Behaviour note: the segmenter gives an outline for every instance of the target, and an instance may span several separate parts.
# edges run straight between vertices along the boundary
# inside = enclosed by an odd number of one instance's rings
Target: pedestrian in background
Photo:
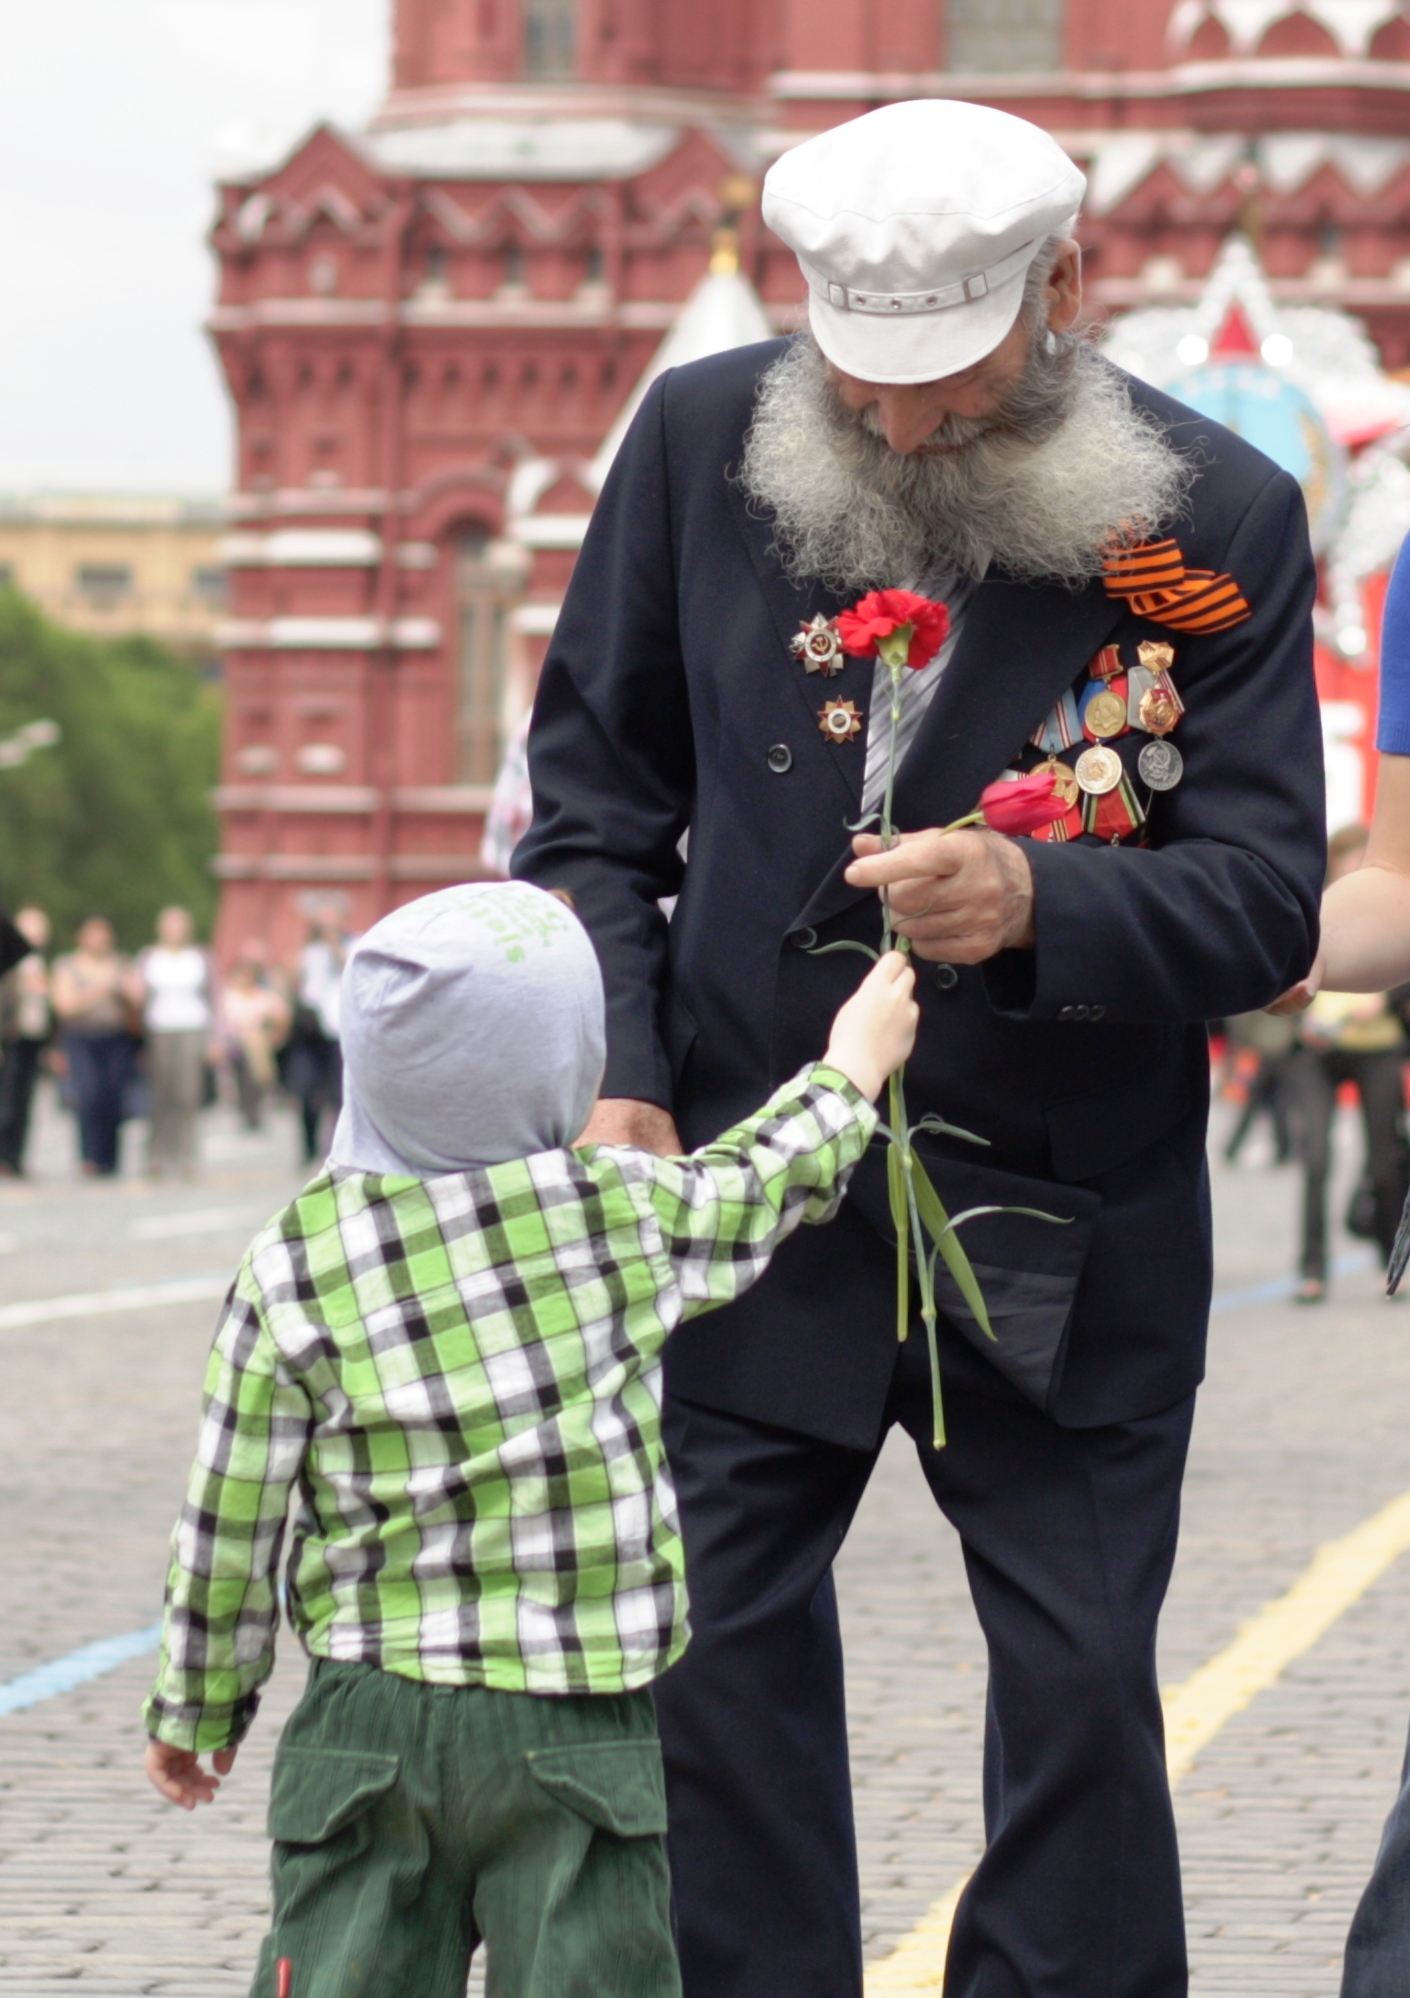
[[[172,1171],[192,1177],[197,1169],[197,1126],[205,1094],[207,1063],[214,1031],[213,974],[208,953],[195,943],[193,919],[187,909],[170,905],[157,916],[157,942],[142,953],[138,963],[150,1096],[147,1172],[156,1179]]]
[[[340,1045],[339,1006],[341,975],[353,939],[347,931],[342,906],[330,899],[312,911],[310,938],[299,954],[295,978],[296,1004],[284,1065],[284,1082],[300,1105],[305,1163],[313,1163],[321,1156],[320,1129],[325,1113],[336,1116],[342,1101],[342,1066]]]
[[[124,1096],[134,1071],[137,1042],[134,1029],[140,994],[130,960],[117,950],[112,926],[105,916],[93,914],[78,926],[74,950],[57,958],[53,969],[52,1000],[79,1130],[82,1170],[88,1176],[112,1176],[117,1172],[120,1128],[124,1113]]]
[[[1296,1296],[1301,1303],[1321,1302],[1327,1291],[1327,1196],[1337,1095],[1343,1083],[1354,1083],[1360,1100],[1365,1142],[1365,1177],[1371,1190],[1367,1226],[1387,1263],[1407,1191],[1406,1154],[1403,1135],[1405,1030],[1386,993],[1352,993],[1320,990],[1301,1020],[1300,1044],[1290,1060],[1288,1082],[1304,1176],[1300,1276]],[[1357,871],[1365,856],[1369,833],[1359,825],[1341,829],[1328,844],[1328,885]]]
[[[44,954],[50,940],[51,926],[45,910],[28,905],[17,912],[14,925],[32,947],[29,953],[0,980],[0,1177],[22,1176],[34,1090],[42,1052],[52,1032],[49,971]]]
[[[1235,1016],[1227,1022],[1229,1059],[1226,1085],[1241,1081],[1246,1091],[1245,1100],[1223,1151],[1227,1163],[1235,1164],[1260,1114],[1266,1114],[1272,1130],[1274,1163],[1287,1165],[1293,1150],[1288,1101],[1290,1061],[1298,1044],[1298,1030],[1291,1020],[1273,1018],[1263,1011]]]
[[[238,1105],[246,1128],[253,1131],[261,1128],[263,1103],[276,1081],[275,1055],[289,1035],[292,1013],[288,1002],[266,979],[262,945],[249,941],[229,968],[220,990],[219,1011],[225,1055],[235,1086]]]

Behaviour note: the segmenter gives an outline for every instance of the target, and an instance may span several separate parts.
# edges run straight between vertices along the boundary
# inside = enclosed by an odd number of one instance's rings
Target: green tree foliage
[[[217,826],[208,795],[218,776],[220,693],[185,661],[149,639],[95,640],[49,621],[13,588],[0,588],[0,739],[38,718],[56,721],[63,734],[58,747],[38,750],[20,767],[0,768],[0,900],[11,909],[31,900],[50,911],[57,947],[67,947],[77,922],[88,912],[108,915],[124,947],[135,948],[150,940],[156,911],[171,902],[190,907],[203,934],[214,915],[215,885],[208,864],[217,847]]]

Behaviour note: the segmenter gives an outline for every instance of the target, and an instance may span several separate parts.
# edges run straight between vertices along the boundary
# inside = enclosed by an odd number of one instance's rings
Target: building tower
[[[711,265],[753,285],[774,328],[796,325],[802,305],[796,265],[757,220],[757,179],[777,152],[809,132],[897,98],[928,94],[980,98],[1051,128],[1092,176],[1085,236],[1093,311],[1195,302],[1231,229],[1253,239],[1276,300],[1341,303],[1362,316],[1390,368],[1410,364],[1410,0],[724,0],[397,0],[394,72],[385,105],[362,133],[318,129],[280,166],[221,186],[214,240],[222,271],[212,330],[239,417],[227,657],[229,712],[222,787],[222,948],[259,934],[284,955],[301,934],[300,903],[336,887],[359,927],[390,904],[475,872],[481,821],[501,741],[527,696],[597,489],[593,462],[653,356]]]

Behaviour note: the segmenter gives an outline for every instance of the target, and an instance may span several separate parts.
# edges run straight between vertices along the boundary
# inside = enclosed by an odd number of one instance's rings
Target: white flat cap
[[[1028,266],[1046,238],[1071,231],[1085,191],[1086,179],[1050,135],[1027,121],[978,104],[928,98],[891,105],[823,132],[784,153],[765,176],[762,218],[795,253],[809,287],[811,327],[822,351],[840,370],[866,381],[899,384],[939,379],[973,365],[1000,344],[1018,316]]]

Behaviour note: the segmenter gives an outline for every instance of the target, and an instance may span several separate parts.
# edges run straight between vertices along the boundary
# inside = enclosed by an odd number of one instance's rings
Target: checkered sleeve
[[[306,1454],[312,1427],[311,1401],[279,1358],[248,1263],[238,1277],[217,1329],[207,1371],[204,1412],[184,1506],[174,1530],[159,1673],[144,1713],[149,1733],[175,1746],[203,1752],[235,1745],[248,1729],[272,1665],[278,1613],[277,1577],[290,1491]]]
[[[817,1063],[780,1088],[760,1111],[687,1158],[652,1160],[650,1199],[661,1228],[665,1251],[676,1272],[688,1317],[731,1301],[762,1276],[777,1246],[801,1223],[820,1223],[835,1215],[853,1169],[876,1130],[876,1111],[841,1073]]]

